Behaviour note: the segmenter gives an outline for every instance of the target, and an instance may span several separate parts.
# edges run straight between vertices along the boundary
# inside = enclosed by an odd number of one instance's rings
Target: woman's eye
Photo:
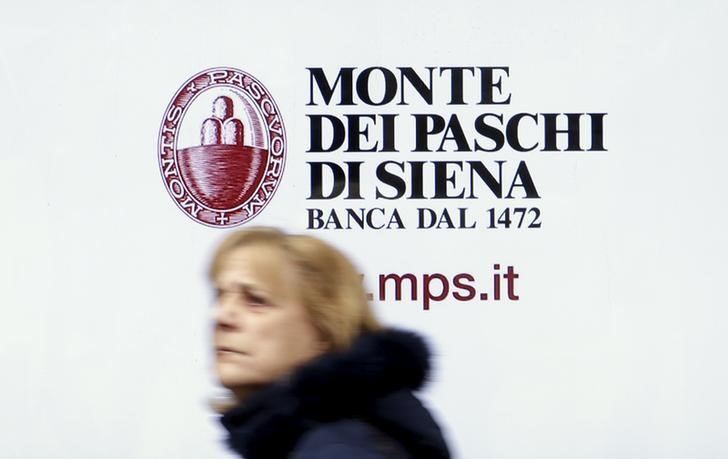
[[[266,300],[262,297],[258,295],[251,293],[247,293],[245,296],[246,301],[248,305],[256,307],[261,306],[265,306],[268,304]]]

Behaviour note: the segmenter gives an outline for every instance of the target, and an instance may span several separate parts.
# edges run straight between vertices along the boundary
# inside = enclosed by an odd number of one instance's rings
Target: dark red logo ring
[[[216,227],[228,227],[240,225],[255,217],[268,203],[278,187],[285,165],[287,143],[284,125],[279,109],[269,92],[257,79],[241,70],[225,67],[205,70],[193,76],[181,86],[166,109],[159,133],[159,166],[167,190],[179,208],[192,219],[205,225]]]

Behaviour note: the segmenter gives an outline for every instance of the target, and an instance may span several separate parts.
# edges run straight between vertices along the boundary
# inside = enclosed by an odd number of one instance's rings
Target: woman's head
[[[215,316],[216,369],[222,385],[235,391],[266,384],[285,375],[298,366],[327,351],[346,348],[358,335],[380,328],[369,306],[359,273],[342,253],[320,240],[307,235],[290,235],[271,228],[254,228],[235,232],[222,242],[213,258],[210,275],[217,293]]]

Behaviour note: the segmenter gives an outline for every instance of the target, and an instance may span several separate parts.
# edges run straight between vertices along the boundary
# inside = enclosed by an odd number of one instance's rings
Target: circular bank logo
[[[279,183],[284,169],[286,153],[286,135],[279,109],[267,89],[252,76],[240,70],[231,68],[213,68],[196,74],[183,84],[166,109],[159,133],[159,165],[167,190],[179,208],[192,219],[208,226],[227,227],[243,224],[257,215],[271,199]]]

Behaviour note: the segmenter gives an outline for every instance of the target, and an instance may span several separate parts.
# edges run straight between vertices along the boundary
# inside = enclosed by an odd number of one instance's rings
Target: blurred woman
[[[230,403],[220,406],[221,422],[229,433],[228,446],[247,459],[448,459],[449,452],[440,430],[428,411],[412,393],[424,384],[429,370],[429,352],[423,340],[414,333],[384,328],[375,318],[367,300],[359,273],[344,255],[319,239],[303,235],[290,235],[270,228],[255,228],[235,232],[222,242],[214,256],[211,268],[211,279],[216,291],[214,339],[217,375],[221,384],[231,392]]]

